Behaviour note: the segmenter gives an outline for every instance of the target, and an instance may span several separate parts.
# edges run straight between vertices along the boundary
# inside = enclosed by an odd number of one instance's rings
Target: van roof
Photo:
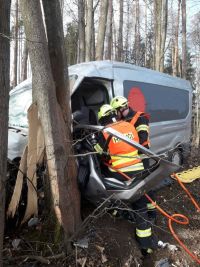
[[[108,60],[101,61],[95,61],[80,63],[75,65],[69,66],[69,74],[77,74],[86,77],[100,77],[109,79],[113,79],[114,71],[119,68],[124,69],[134,70],[132,77],[131,75],[131,80],[135,81],[148,83],[161,85],[166,86],[173,87],[181,89],[190,90],[192,89],[190,82],[181,78],[171,76],[171,75],[163,73],[153,70],[131,64]]]
[[[131,80],[135,81],[140,82],[155,84],[183,89],[191,91],[192,89],[190,82],[186,80],[163,73],[142,67],[137,66],[132,64],[108,60],[101,61],[97,61],[85,62],[74,65],[69,66],[69,75],[78,74],[79,77],[78,80],[85,77],[99,77],[108,79],[112,80],[113,79],[115,69],[134,70],[133,75],[131,75]],[[14,88],[10,91],[10,95],[16,92],[20,92],[20,89],[24,90],[24,87],[27,87],[27,89],[31,89],[31,78],[28,79],[19,84]]]

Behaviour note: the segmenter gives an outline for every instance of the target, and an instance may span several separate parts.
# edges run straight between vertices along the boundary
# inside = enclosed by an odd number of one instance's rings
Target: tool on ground
[[[177,173],[176,174],[181,182],[184,183],[190,183],[199,178],[200,178],[200,166],[196,166],[198,167],[194,167],[190,169]],[[170,176],[174,179],[177,179],[172,175]]]

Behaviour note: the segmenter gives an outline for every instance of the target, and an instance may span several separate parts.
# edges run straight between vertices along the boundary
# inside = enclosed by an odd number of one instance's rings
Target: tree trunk
[[[117,54],[117,59],[118,61],[122,61],[123,44],[123,17],[124,9],[123,11],[124,7],[124,1],[122,0],[119,3],[120,7],[119,5],[119,22],[118,37]]]
[[[72,143],[71,128],[71,120],[70,97],[70,93],[68,73],[66,53],[65,52],[63,26],[60,6],[58,0],[43,0],[43,4],[47,31],[49,52],[52,72],[56,88],[56,95],[59,106],[60,105],[65,123],[65,127],[66,129],[65,133],[68,141]],[[74,158],[70,157],[68,159],[68,167],[65,174],[67,178],[76,181],[77,172]],[[75,209],[74,212],[78,224],[80,220],[80,197],[78,193],[77,186],[78,185],[74,184],[74,190],[77,191],[76,195],[72,195],[72,197]],[[73,154],[71,147],[67,146],[67,155]],[[54,20],[51,19],[54,18]]]
[[[85,60],[85,16],[84,18],[85,11],[84,0],[79,0],[78,3],[78,63],[86,61]]]
[[[93,20],[92,29],[92,33],[91,48],[91,59],[94,60],[95,60],[95,52],[96,54],[95,45],[95,34],[94,19],[94,10],[93,12]]]
[[[130,44],[129,46],[130,42],[130,35],[131,37],[130,28],[131,30],[130,23],[130,15],[132,18],[132,15],[130,13],[130,3],[128,0],[127,5],[127,11],[126,9],[127,17],[127,21],[125,36],[125,48],[124,46],[125,52],[124,59],[126,63],[129,59],[129,54]]]
[[[168,0],[154,0],[154,22],[155,46],[155,51],[154,55],[155,61],[154,59],[155,64],[154,68],[159,71],[163,71],[164,67],[164,63],[165,45],[166,40],[167,24],[167,14],[168,4]]]
[[[187,67],[187,63],[186,54],[187,54],[186,47],[186,0],[182,0],[182,76],[185,80],[186,78]]]
[[[104,49],[104,44],[106,28],[107,15],[108,11],[108,1],[106,0],[102,0],[100,10],[99,22],[97,38],[96,55],[96,60],[101,60],[103,59]]]
[[[14,62],[13,66],[14,70],[13,76],[14,74],[12,86],[15,87],[17,85],[18,75],[17,76],[18,72],[18,27],[19,29],[18,20],[18,14],[19,16],[18,7],[18,0],[16,0],[15,7],[15,25],[14,32],[15,30],[14,39],[15,37],[14,46]]]
[[[111,0],[109,2],[108,10],[107,25],[106,35],[106,39],[105,46],[106,44],[105,51],[105,59],[110,59],[111,61],[112,55],[112,31],[113,15],[113,1]]]
[[[27,72],[28,56],[28,52],[27,43],[25,39],[24,46],[24,47],[22,59],[21,75],[21,82],[27,79]]]
[[[135,18],[135,61],[136,65],[139,65],[140,59],[140,13],[139,0],[136,0],[135,7],[135,15],[136,13]]]
[[[33,100],[37,104],[40,118],[44,134],[46,148],[47,162],[53,202],[53,207],[58,220],[63,225],[65,236],[65,240],[74,233],[80,221],[79,212],[76,211],[77,205],[77,198],[79,195],[76,180],[71,178],[76,176],[72,167],[72,173],[69,174],[71,160],[70,159],[69,152],[71,149],[71,145],[69,134],[66,129],[65,124],[61,110],[56,98],[56,90],[51,69],[51,65],[49,57],[48,48],[42,16],[40,2],[33,0],[20,0],[25,29],[26,37],[28,41],[28,49],[32,68]]]
[[[148,21],[147,6],[147,2],[145,2],[145,53],[144,64],[146,68],[147,64],[147,54],[148,54],[147,52],[148,50],[147,46],[148,42],[147,44],[148,36],[147,38],[148,34],[147,21]]]
[[[174,48],[173,59],[172,64],[173,64],[172,68],[173,72],[173,76],[177,76],[178,74],[178,69],[179,53],[179,44],[178,46],[179,40],[179,28],[180,14],[180,10],[181,0],[178,0],[178,9],[175,30],[175,35]],[[172,26],[173,28],[173,25]]]
[[[168,0],[162,0],[162,17],[161,34],[161,47],[160,64],[159,71],[163,72],[164,71],[164,67],[165,51],[166,36],[167,32],[167,25],[168,9]]]
[[[1,125],[0,130],[0,226],[1,224],[0,231],[0,267],[3,267],[3,260],[2,256],[3,246],[4,228],[5,206],[5,186],[7,170],[7,154],[8,132],[8,106],[9,98],[10,66],[10,42],[9,38],[10,32],[10,2],[12,1],[6,0],[0,0],[0,32],[2,35],[0,33],[0,94],[0,121]]]
[[[87,0],[86,15],[86,25],[85,42],[85,46],[86,44],[85,51],[85,61],[89,61],[91,60],[92,42],[92,26],[94,21],[93,20],[93,0]]]

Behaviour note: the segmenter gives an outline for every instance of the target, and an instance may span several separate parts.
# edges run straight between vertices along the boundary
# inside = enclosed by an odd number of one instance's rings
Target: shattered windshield
[[[26,87],[23,88],[17,92],[10,95],[9,106],[9,126],[13,127],[15,126],[27,128],[28,126],[27,111],[32,101],[32,90],[29,90],[32,88]]]
[[[9,105],[9,126],[12,127],[21,127],[28,128],[27,110],[30,106],[32,102],[32,88],[31,82],[30,84],[26,84],[26,86],[24,85],[17,90],[10,94]],[[71,75],[69,76],[70,88],[70,92],[72,92],[72,89],[78,77],[77,75]]]

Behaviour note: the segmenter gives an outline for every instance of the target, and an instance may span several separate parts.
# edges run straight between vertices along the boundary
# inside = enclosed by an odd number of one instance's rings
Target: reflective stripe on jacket
[[[108,144],[108,148],[110,155],[111,159],[110,161],[111,165],[117,170],[112,169],[111,167],[110,171],[115,171],[119,170],[123,172],[135,171],[144,169],[143,164],[140,159],[138,155],[138,150],[134,147],[128,144],[120,139],[116,137],[112,136]],[[110,125],[109,126],[130,139],[135,141],[135,142],[139,143],[139,140],[137,132],[133,126],[129,123],[125,121],[121,121]],[[103,130],[103,134],[106,140],[108,140],[109,136],[109,134],[104,131]]]

